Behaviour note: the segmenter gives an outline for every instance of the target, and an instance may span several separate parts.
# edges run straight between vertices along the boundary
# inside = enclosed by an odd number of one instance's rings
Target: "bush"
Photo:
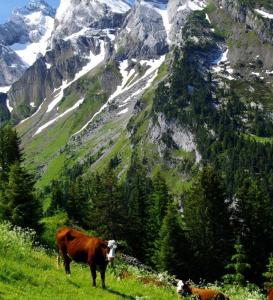
[[[31,250],[34,243],[35,234],[37,233],[31,229],[23,229],[19,227],[15,226],[13,226],[9,223],[0,223],[0,255],[5,256],[9,255],[10,256],[15,256],[22,255],[26,254]]]

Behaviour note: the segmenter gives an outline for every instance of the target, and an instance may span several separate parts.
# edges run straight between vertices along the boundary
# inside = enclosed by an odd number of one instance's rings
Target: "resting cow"
[[[192,295],[197,296],[198,299],[201,300],[229,300],[229,298],[222,293],[221,292],[210,289],[195,288],[190,286],[189,284],[184,282],[181,280],[179,280],[177,286],[177,293],[182,296]]]
[[[72,260],[76,262],[87,263],[90,267],[91,272],[93,281],[93,286],[96,287],[96,273],[97,267],[101,275],[102,287],[105,288],[105,273],[108,262],[112,262],[115,256],[115,251],[117,247],[117,243],[113,240],[107,242],[100,239],[100,238],[88,236],[80,231],[67,227],[63,227],[57,231],[56,236],[56,242],[58,253],[58,265],[60,262],[60,253],[64,259],[65,272],[70,275],[70,264]]]
[[[273,288],[271,288],[268,293],[268,300],[273,300]]]

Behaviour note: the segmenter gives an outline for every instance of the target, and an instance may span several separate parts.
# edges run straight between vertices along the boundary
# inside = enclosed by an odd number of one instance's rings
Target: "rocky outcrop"
[[[7,95],[3,93],[0,92],[0,126],[9,119],[10,115],[10,113],[6,105],[7,97]]]
[[[99,54],[101,50],[99,41],[103,40],[105,45],[106,58],[110,56],[112,50],[111,44],[115,36],[117,29],[121,27],[124,20],[125,14],[130,7],[127,3],[122,0],[110,1],[92,1],[70,0],[64,0],[57,11],[55,21],[55,29],[50,42],[49,48],[46,53],[37,60],[11,88],[8,95],[10,103],[14,107],[13,116],[16,120],[20,120],[32,114],[39,106],[44,99],[52,97],[53,92],[61,86],[63,82],[69,82],[73,80],[76,74],[82,70],[90,61],[90,56]],[[29,106],[32,102],[33,106]]]
[[[273,19],[264,17],[256,11],[252,9],[246,5],[241,3],[237,0],[213,0],[219,8],[223,8],[235,21],[245,24],[247,29],[255,31],[263,42],[267,42],[273,45]]]
[[[57,11],[55,21],[55,28],[53,38],[53,40],[65,39],[74,34],[81,31],[89,28],[100,29],[108,28],[110,29],[120,27],[123,20],[123,15],[131,8],[128,4],[122,0],[108,1],[92,1],[70,0],[62,0],[60,6]]]
[[[0,87],[9,86],[20,78],[25,70],[27,69],[30,63],[24,60],[26,57],[28,61],[32,53],[25,52],[20,58],[21,53],[16,51],[24,49],[30,44],[35,43],[42,42],[36,46],[35,51],[40,50],[42,44],[45,49],[47,40],[43,41],[43,37],[50,34],[52,21],[55,15],[55,9],[51,8],[47,3],[42,0],[30,0],[28,4],[25,7],[17,9],[13,11],[9,21],[0,25],[0,67],[1,71],[0,78]]]
[[[1,68],[0,77],[0,87],[3,86],[10,86],[14,81],[19,79],[22,75],[26,68],[27,67],[13,50],[7,46],[1,45],[0,43],[0,70]]]
[[[169,48],[167,41],[167,36],[160,11],[160,7],[164,4],[159,5],[155,2],[138,1],[132,9],[124,22],[123,29],[120,33],[117,39],[117,51],[116,55],[118,59],[126,58],[137,58],[148,59],[157,57],[167,52]]]
[[[66,41],[61,40],[55,45],[54,49],[46,53],[45,57],[40,57],[29,69],[25,71],[22,77],[16,82],[12,86],[8,94],[9,100],[13,108],[14,106],[13,116],[17,121],[25,118],[35,111],[46,97],[51,97],[54,91],[61,86],[63,81],[67,82],[72,81],[76,73],[80,71],[89,61],[88,58],[91,52],[96,55],[100,52],[100,46],[97,39],[90,37],[80,37],[75,46],[71,40]],[[22,110],[22,106],[26,106],[30,109]],[[77,55],[78,51],[82,55]]]
[[[201,156],[197,148],[197,144],[195,140],[195,136],[188,130],[184,128],[173,120],[172,122],[166,120],[164,114],[160,113],[154,118],[155,122],[150,121],[149,132],[149,138],[151,143],[157,146],[157,150],[160,155],[163,156],[165,150],[171,145],[166,145],[163,140],[164,135],[168,135],[168,139],[172,141],[172,145],[176,148],[183,149],[184,151],[193,153],[195,156],[195,160],[198,164],[201,160]]]
[[[54,18],[55,14],[55,9],[51,8],[45,1],[41,0],[30,0],[26,6],[22,8],[16,9],[13,11],[9,21],[4,24],[0,24],[0,42],[5,45],[9,45],[10,46],[16,43],[20,43],[35,42],[40,39],[42,35],[45,30],[44,26],[46,25],[43,21],[44,17],[49,17]]]

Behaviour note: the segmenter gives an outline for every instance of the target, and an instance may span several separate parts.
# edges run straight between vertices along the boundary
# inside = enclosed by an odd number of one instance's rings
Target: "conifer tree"
[[[273,288],[273,254],[271,254],[268,260],[267,269],[267,270],[264,274],[263,272],[263,277],[264,277],[266,281],[264,282],[264,286],[266,290]]]
[[[39,224],[39,220],[41,216],[41,206],[35,196],[34,191],[34,182],[32,177],[21,167],[19,162],[17,162],[10,166],[10,170],[6,187],[2,198],[0,210],[2,218],[9,221],[13,224],[22,227],[28,227],[36,230],[37,232],[41,229]]]
[[[97,174],[94,179],[95,180],[92,194],[90,199],[92,208],[90,212],[89,225],[91,229],[95,230],[104,237],[108,239],[123,239],[125,234],[124,233],[127,229],[126,222],[125,209],[122,197],[121,188],[118,183],[118,179],[112,168],[106,168],[102,174]]]
[[[271,200],[268,195],[267,191],[263,187],[263,181],[258,182],[250,177],[246,177],[243,181],[241,186],[236,195],[236,209],[233,217],[236,234],[239,236],[242,243],[247,252],[249,259],[249,261],[253,269],[250,275],[250,280],[256,280],[260,278],[266,264],[266,260],[269,256],[273,248],[273,205]]]
[[[50,207],[49,210],[50,213],[53,213],[60,210],[65,208],[66,206],[64,202],[65,199],[64,194],[64,187],[59,180],[53,180],[51,183],[50,187],[51,201]]]
[[[147,175],[147,171],[144,166],[140,161],[138,157],[134,157],[131,166],[128,172],[127,179],[125,185],[125,203],[127,204],[128,214],[128,218],[130,221],[130,227],[128,228],[127,239],[128,243],[133,250],[133,254],[140,259],[144,261],[145,259],[145,254],[147,238],[147,229],[149,201],[150,193],[151,195],[152,186],[151,182]]]
[[[166,214],[167,210],[168,203],[170,202],[170,196],[169,192],[168,187],[165,180],[159,171],[153,179],[152,184],[152,192],[149,199],[148,210],[148,220],[146,229],[147,233],[147,240],[145,252],[146,252],[146,261],[151,263],[151,259],[153,255],[155,247],[155,241],[159,238],[159,234],[162,224],[162,222]]]
[[[213,168],[209,166],[203,169],[193,185],[187,198],[184,204],[184,214],[188,237],[191,242],[192,251],[195,258],[195,262],[199,267],[196,276],[198,280],[201,276],[212,281],[223,274],[225,264],[230,254],[230,248],[232,237],[231,228],[229,222],[229,217],[228,208],[226,202],[226,195],[222,185],[221,178]]]
[[[2,180],[7,180],[7,174],[9,170],[9,166],[13,164],[18,161],[21,162],[22,160],[22,155],[20,147],[20,140],[17,135],[16,131],[11,128],[10,126],[5,126],[7,127],[0,127],[0,173]]]
[[[179,276],[183,276],[185,278],[189,278],[190,268],[190,248],[188,243],[184,232],[182,228],[181,216],[178,213],[176,205],[170,202],[167,209],[167,212],[163,220],[163,223],[159,235],[159,237],[155,244],[155,252],[153,258],[154,263],[158,270],[163,271],[167,271],[171,274]]]
[[[66,209],[69,217],[72,221],[73,222],[81,226],[86,227],[89,223],[89,214],[90,208],[88,196],[86,192],[85,183],[82,177],[78,177],[75,182],[70,182],[69,186],[67,203],[66,205]]]
[[[223,276],[224,281],[228,283],[240,285],[245,285],[246,281],[246,277],[245,275],[250,268],[251,268],[250,264],[247,263],[247,257],[244,250],[242,245],[238,242],[234,245],[235,253],[231,258],[231,261],[226,267],[227,270],[230,270],[231,273],[227,274]]]

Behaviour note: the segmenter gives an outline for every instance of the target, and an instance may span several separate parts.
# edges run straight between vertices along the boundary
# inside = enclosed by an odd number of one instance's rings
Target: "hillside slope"
[[[97,281],[98,288],[91,288],[91,277],[89,269],[87,266],[72,264],[71,269],[72,274],[71,277],[66,276],[63,268],[57,269],[55,255],[47,255],[43,249],[33,250],[31,244],[31,234],[22,231],[18,229],[12,230],[6,225],[1,224],[0,242],[1,246],[0,255],[0,299],[26,299],[30,300],[47,299],[100,299],[104,300],[133,299],[152,299],[156,300],[161,299],[169,300],[174,298],[174,290],[164,288],[151,285],[145,285],[137,280],[135,277],[119,280],[108,270],[106,274],[106,281],[107,289],[103,290],[100,286],[100,280],[99,275]]]
[[[132,300],[136,299],[163,300],[178,299],[174,288],[166,287],[160,285],[160,281],[151,280],[147,277],[145,278],[140,270],[134,274],[130,272],[130,267],[117,265],[117,269],[125,271],[126,276],[117,277],[118,271],[114,272],[108,269],[106,276],[107,289],[104,290],[99,287],[101,279],[97,279],[98,288],[91,288],[90,273],[89,269],[85,266],[77,264],[72,264],[72,273],[71,278],[65,275],[63,268],[57,270],[55,256],[46,254],[45,250],[40,248],[36,250],[32,249],[32,236],[31,232],[22,231],[20,228],[12,229],[8,224],[0,224],[0,299],[26,299],[31,300],[54,299],[58,300],[71,299],[117,300],[124,299]],[[225,287],[224,291],[230,296],[230,300],[244,300],[248,299],[257,300],[261,300],[265,299],[257,289],[252,291],[234,286],[230,287]]]

